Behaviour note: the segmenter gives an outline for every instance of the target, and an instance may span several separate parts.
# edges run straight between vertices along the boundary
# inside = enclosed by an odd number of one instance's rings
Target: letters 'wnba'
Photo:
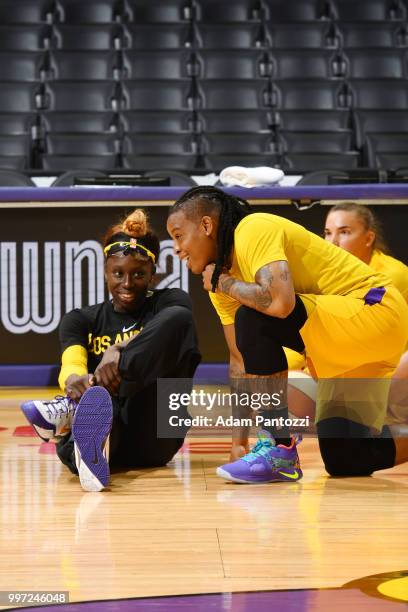
[[[103,268],[104,257],[101,244],[93,239],[82,242],[77,241],[61,242],[46,242],[42,245],[38,242],[0,242],[1,274],[1,317],[2,323],[7,331],[14,334],[24,334],[30,332],[41,334],[47,334],[56,330],[63,314],[73,309],[102,302],[105,295]],[[184,262],[180,262],[173,253],[173,240],[162,240],[156,275],[160,278],[157,288],[164,289],[177,287],[188,292],[188,272]],[[64,263],[60,260],[63,252]],[[87,296],[86,305],[83,297]],[[65,305],[62,301],[65,296]]]

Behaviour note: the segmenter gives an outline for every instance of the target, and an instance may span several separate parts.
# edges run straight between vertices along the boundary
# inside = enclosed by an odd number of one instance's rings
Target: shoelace
[[[258,439],[255,445],[247,455],[241,458],[246,461],[250,462],[260,456],[268,458],[268,452],[272,448],[277,448],[274,440],[258,433]],[[302,435],[297,433],[292,436],[294,439],[296,447],[302,440]]]
[[[70,411],[74,409],[76,405],[74,401],[70,398],[65,396],[58,395],[52,400],[48,401],[44,401],[49,418],[54,418],[59,415],[67,415]]]
[[[263,456],[267,456],[268,451],[275,446],[275,445],[270,438],[263,437],[259,436],[257,441],[255,445],[250,452],[246,456],[242,457],[243,460],[250,462],[257,458],[259,455]]]

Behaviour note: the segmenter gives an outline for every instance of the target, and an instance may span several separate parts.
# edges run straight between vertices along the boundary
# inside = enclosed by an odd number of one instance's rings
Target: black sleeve
[[[62,353],[68,346],[79,345],[87,349],[88,345],[88,335],[90,331],[90,324],[88,320],[78,308],[66,313],[62,319],[59,328],[59,336]]]
[[[168,307],[175,306],[181,306],[187,308],[192,312],[192,303],[189,294],[182,290],[177,288],[170,289],[165,289],[161,291],[156,304],[156,312],[159,312],[164,309]]]

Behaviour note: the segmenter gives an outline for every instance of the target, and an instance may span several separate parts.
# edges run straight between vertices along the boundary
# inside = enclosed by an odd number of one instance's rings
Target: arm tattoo
[[[234,277],[229,277],[222,279],[222,277],[220,277],[218,284],[218,289],[223,293],[230,295],[231,288],[238,282],[237,279],[233,278]]]
[[[238,378],[242,378],[245,376],[245,372],[243,368],[238,366],[234,366],[230,365],[229,372],[230,379],[231,381]]]
[[[272,299],[271,290],[273,286],[273,275],[270,266],[265,266],[257,272],[255,279],[256,283],[247,283],[231,277],[221,275],[218,284],[218,290],[228,295],[243,304],[262,312],[268,309],[272,303]]]
[[[266,310],[270,306],[272,302],[272,298],[271,291],[273,287],[273,280],[274,280],[271,268],[270,266],[265,266],[259,270],[255,276],[255,280],[259,287],[256,304],[258,305],[257,310]]]

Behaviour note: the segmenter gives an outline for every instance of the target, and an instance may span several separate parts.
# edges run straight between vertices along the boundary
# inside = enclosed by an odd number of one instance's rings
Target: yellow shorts
[[[305,344],[307,355],[311,360],[319,380],[316,410],[316,422],[330,416],[342,416],[362,423],[380,431],[384,423],[387,406],[390,379],[396,368],[407,343],[408,335],[408,305],[397,289],[388,285],[381,302],[371,305],[366,304],[364,299],[347,296],[313,296],[315,308],[308,310],[309,316],[300,332]],[[342,379],[360,379],[354,383]],[[370,379],[382,379],[370,383]],[[311,303],[306,295],[306,303]],[[336,385],[332,379],[337,379]]]
[[[301,353],[299,353],[289,348],[284,347],[284,351],[287,359],[288,365],[288,370],[301,370],[305,369],[307,365],[305,356]]]

